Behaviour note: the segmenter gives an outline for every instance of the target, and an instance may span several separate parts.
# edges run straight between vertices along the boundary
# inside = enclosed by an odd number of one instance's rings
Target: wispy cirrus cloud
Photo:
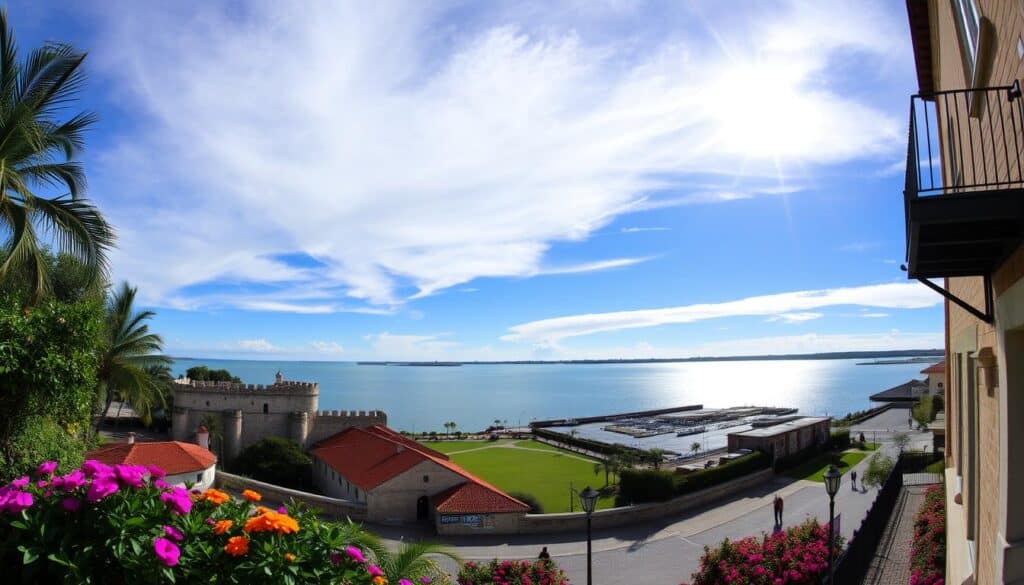
[[[632,233],[655,232],[669,231],[672,229],[668,227],[650,226],[645,226],[641,227],[640,226],[636,227],[624,227],[620,229],[620,233]]]
[[[772,316],[767,319],[768,322],[781,322],[789,324],[801,323],[822,318],[825,314],[817,312],[796,312],[794,313],[784,313]]]
[[[609,13],[591,12],[587,29],[558,12],[517,4],[482,4],[472,19],[433,3],[292,4],[264,2],[161,6],[124,2],[96,11],[97,28],[105,40],[90,53],[120,105],[132,112],[114,146],[102,153],[92,181],[122,236],[114,262],[119,275],[135,282],[150,304],[204,307],[219,300],[182,291],[198,283],[281,283],[295,295],[311,285],[320,284],[329,296],[318,300],[229,292],[219,301],[234,307],[313,313],[342,310],[347,303],[386,307],[485,277],[526,277],[544,274],[549,249],[558,242],[580,242],[624,213],[672,205],[720,202],[788,189],[785,175],[865,157],[894,155],[903,124],[859,96],[837,90],[830,82],[834,60],[850,52],[880,65],[901,54],[883,2],[827,7],[797,1],[749,8],[713,30],[701,25],[654,35],[637,24],[634,43],[604,33],[627,22],[658,22],[657,10],[691,10],[687,6],[628,4]],[[721,188],[689,190],[695,176],[745,176],[748,180]],[[316,265],[297,268],[281,258],[298,253],[315,257]],[[595,267],[623,260],[594,258]],[[757,87],[754,100],[742,87]]]
[[[636,329],[671,324],[681,324],[713,319],[742,316],[766,316],[801,315],[796,320],[803,318],[816,318],[819,314],[809,310],[833,306],[854,305],[877,308],[910,309],[933,307],[940,304],[941,298],[922,285],[914,283],[895,283],[842,288],[800,291],[758,296],[728,302],[695,304],[684,306],[566,316],[529,322],[510,327],[503,341],[555,343],[562,339],[628,329]]]

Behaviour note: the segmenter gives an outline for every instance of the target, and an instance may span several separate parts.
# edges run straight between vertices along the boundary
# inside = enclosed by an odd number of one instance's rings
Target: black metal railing
[[[835,562],[834,579],[831,584],[827,575],[822,579],[822,585],[859,585],[863,580],[874,559],[880,541],[898,500],[903,484],[903,456],[896,461],[891,473],[880,489],[859,528],[854,531],[852,536]]]
[[[1019,83],[1015,81],[1013,85],[972,89],[942,91],[926,94],[918,94],[911,97],[905,191],[907,198],[955,193],[959,192],[1024,186],[1024,104]]]

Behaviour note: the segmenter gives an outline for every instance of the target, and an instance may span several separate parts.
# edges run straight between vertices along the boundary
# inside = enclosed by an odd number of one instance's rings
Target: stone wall
[[[215,482],[218,488],[235,492],[240,492],[245,489],[251,489],[261,494],[266,502],[284,504],[293,500],[302,502],[310,507],[337,518],[349,518],[353,520],[366,520],[366,506],[354,502],[291,489],[269,484],[218,470]]]
[[[309,419],[309,429],[306,444],[311,445],[350,427],[364,427],[376,424],[387,426],[387,416],[385,412],[377,410],[371,411],[339,411],[335,410],[329,411],[313,412]]]
[[[411,522],[417,519],[418,500],[424,496],[428,498],[427,515],[432,513],[429,499],[433,496],[467,481],[465,477],[431,461],[424,461],[373,489],[368,496],[368,519],[380,522]]]

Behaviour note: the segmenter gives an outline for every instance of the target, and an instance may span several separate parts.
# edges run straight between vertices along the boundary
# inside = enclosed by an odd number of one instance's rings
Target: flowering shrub
[[[458,585],[569,585],[569,580],[561,569],[552,560],[525,561],[493,560],[486,564],[479,564],[468,560],[462,567],[458,575],[457,581]]]
[[[911,553],[911,563],[912,573],[909,581],[910,585],[943,585],[945,565],[945,511],[944,504],[945,496],[942,486],[934,486],[927,489],[924,503],[915,516],[914,537]]]
[[[80,468],[58,475],[56,462],[41,463],[33,477],[24,476],[0,488],[0,563],[20,573],[20,581],[37,583],[247,583],[386,585],[391,575],[394,585],[412,585],[412,581],[384,572],[375,561],[391,570],[394,566],[374,538],[350,523],[327,523],[297,506],[272,509],[255,504],[261,499],[257,492],[248,492],[242,501],[214,488],[201,492],[168,485],[160,468],[131,465],[110,465],[88,460]],[[420,583],[446,579],[434,566],[425,566],[416,577]],[[425,578],[422,570],[436,572]]]
[[[801,585],[818,583],[828,568],[828,528],[811,519],[798,526],[760,537],[747,537],[735,542],[725,539],[717,549],[705,548],[699,571],[692,575],[692,585],[748,584],[757,585]],[[836,534],[835,555],[842,549],[842,538]]]

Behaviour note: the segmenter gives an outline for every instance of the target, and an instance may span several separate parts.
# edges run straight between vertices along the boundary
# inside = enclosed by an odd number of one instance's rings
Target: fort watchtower
[[[383,411],[318,411],[319,388],[317,383],[285,380],[282,372],[277,372],[274,383],[269,385],[222,382],[195,381],[185,378],[175,379],[172,430],[174,440],[189,441],[204,418],[213,417],[220,419],[223,444],[223,457],[228,460],[235,458],[243,448],[267,436],[279,436],[291,439],[305,448],[325,437],[353,426],[386,425],[387,417]]]

